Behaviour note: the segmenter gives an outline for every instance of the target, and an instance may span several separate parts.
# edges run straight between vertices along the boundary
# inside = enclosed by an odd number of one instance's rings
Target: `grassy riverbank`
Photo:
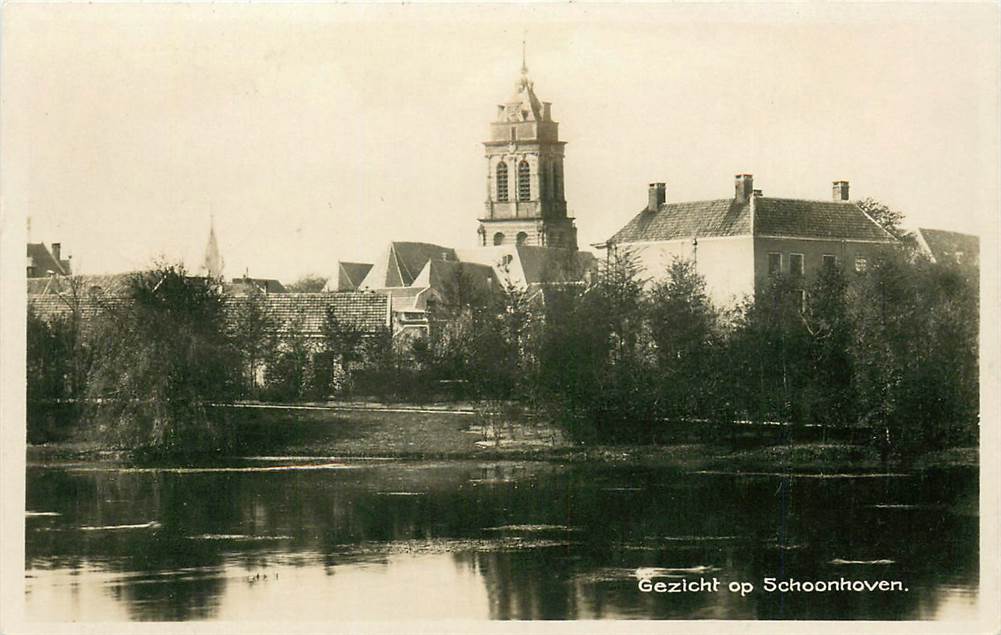
[[[307,406],[294,409],[272,408],[246,408],[233,415],[236,454],[307,457],[375,457],[405,459],[434,459],[539,460],[617,464],[697,470],[790,471],[833,472],[880,470],[884,468],[874,448],[841,442],[800,442],[776,443],[774,439],[747,434],[724,442],[691,442],[644,446],[583,446],[572,444],[550,427],[529,421],[492,428],[471,405],[448,408],[352,404],[333,409]],[[129,459],[126,452],[108,448],[82,435],[72,435],[63,442],[28,446],[28,461]],[[923,468],[978,465],[977,448],[956,448],[920,456],[912,467]]]

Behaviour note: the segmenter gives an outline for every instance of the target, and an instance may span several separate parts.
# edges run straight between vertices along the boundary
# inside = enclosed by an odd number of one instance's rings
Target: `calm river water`
[[[884,476],[788,477],[765,474],[685,473],[674,470],[570,466],[543,463],[407,462],[262,457],[215,469],[133,469],[97,464],[29,465],[27,476],[26,559],[28,617],[35,620],[365,620],[447,618],[540,619],[606,618],[861,619],[973,619],[978,604],[977,474],[972,470]],[[905,591],[765,592],[762,580],[766,579],[899,581]],[[637,581],[707,583],[719,579],[718,591],[640,593]],[[745,595],[728,591],[729,582],[752,583],[755,589]]]

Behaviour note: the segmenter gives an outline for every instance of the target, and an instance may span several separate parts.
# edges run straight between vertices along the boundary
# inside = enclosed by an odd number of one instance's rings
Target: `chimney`
[[[753,189],[752,193],[755,198],[764,196],[761,189]]]
[[[61,243],[51,243],[51,252],[54,259],[58,262],[60,261],[61,251]]]
[[[735,200],[739,203],[746,203],[753,194],[753,175],[749,174],[737,174],[735,177]]]
[[[653,212],[659,210],[660,206],[666,202],[666,184],[663,182],[658,182],[656,183],[650,183],[648,190],[648,200],[647,211]]]
[[[849,201],[849,181],[845,180],[840,180],[838,181],[833,181],[832,192],[833,201],[838,202]]]

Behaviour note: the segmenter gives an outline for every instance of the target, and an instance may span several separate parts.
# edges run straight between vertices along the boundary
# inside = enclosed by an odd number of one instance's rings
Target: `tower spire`
[[[215,279],[222,279],[224,263],[218,247],[217,241],[214,229],[214,214],[210,213],[210,230],[203,261],[202,268],[208,277]]]
[[[527,63],[526,48],[526,38],[523,34],[522,49],[522,62],[521,71],[524,76],[528,73]]]

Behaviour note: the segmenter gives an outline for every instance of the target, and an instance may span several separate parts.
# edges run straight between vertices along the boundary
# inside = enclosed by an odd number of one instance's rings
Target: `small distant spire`
[[[223,269],[224,265],[222,257],[219,251],[216,236],[214,230],[214,214],[210,214],[210,230],[202,267],[208,277],[215,279],[221,279],[223,274]]]
[[[523,75],[528,73],[527,63],[526,48],[526,39],[523,35],[522,48],[523,57],[521,71]]]

